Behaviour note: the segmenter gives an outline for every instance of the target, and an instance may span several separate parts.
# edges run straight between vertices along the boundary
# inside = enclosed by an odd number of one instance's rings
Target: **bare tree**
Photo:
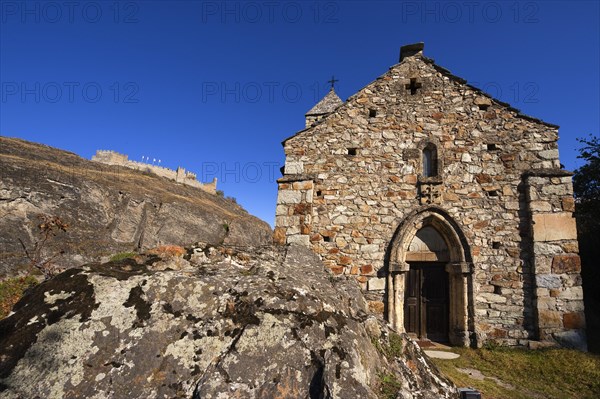
[[[64,250],[57,251],[49,256],[44,256],[45,249],[51,240],[59,234],[67,231],[68,225],[62,221],[58,216],[43,215],[37,215],[41,222],[37,225],[39,237],[33,244],[33,248],[29,251],[23,241],[19,237],[19,240],[27,258],[30,260],[30,266],[34,267],[41,271],[46,279],[50,278],[54,275],[55,269],[53,262],[56,258],[63,254]]]

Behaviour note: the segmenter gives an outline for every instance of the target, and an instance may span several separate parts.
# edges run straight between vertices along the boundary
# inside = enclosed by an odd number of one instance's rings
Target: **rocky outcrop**
[[[160,245],[189,245],[194,242],[225,243],[240,245],[262,245],[270,241],[271,230],[266,223],[251,215],[233,202],[152,174],[117,166],[111,166],[89,161],[71,153],[46,146],[10,138],[0,137],[0,218],[2,225],[0,232],[0,278],[17,274],[32,261],[25,256],[25,249],[32,253],[36,242],[40,240],[39,215],[47,215],[59,218],[68,225],[67,230],[46,241],[37,260],[43,262],[60,254],[57,259],[62,267],[80,266],[85,263],[106,259],[116,253],[142,250]]]
[[[453,386],[441,376],[413,342],[392,332],[383,322],[368,314],[366,303],[355,280],[331,275],[312,252],[302,247],[261,247],[243,250],[238,247],[197,245],[182,256],[166,255],[147,255],[112,263],[89,265],[68,270],[30,290],[14,309],[14,313],[0,322],[0,389],[3,398],[159,398],[368,398],[385,397],[408,398],[455,398]]]

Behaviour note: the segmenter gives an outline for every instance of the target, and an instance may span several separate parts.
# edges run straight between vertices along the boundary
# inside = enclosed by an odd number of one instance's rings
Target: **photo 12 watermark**
[[[280,102],[291,103],[296,103],[304,99],[314,102],[319,101],[329,90],[331,86],[316,81],[309,83],[303,83],[292,81],[279,82],[277,81],[252,81],[248,82],[236,81],[232,82],[222,81],[204,81],[201,85],[201,103],[267,103],[271,104]]]
[[[538,2],[530,1],[525,2],[521,1],[400,1],[401,15],[400,22],[405,23],[413,22],[428,23],[497,23],[504,21],[527,24],[540,23],[540,6]]]
[[[532,81],[520,82],[516,81],[508,84],[502,84],[493,81],[482,83],[469,81],[469,84],[480,89],[494,98],[513,105],[520,104],[540,103],[539,95],[540,87],[538,83]]]
[[[263,181],[270,183],[274,183],[281,175],[280,169],[282,165],[280,162],[268,161],[232,162],[212,162],[208,161],[201,164],[201,168],[196,174],[199,181],[204,182],[209,182],[216,177],[219,183],[257,183]]]
[[[4,81],[0,83],[0,101],[2,104],[11,103],[92,103],[98,103],[103,100],[121,104],[134,104],[140,102],[139,95],[140,90],[139,85],[135,82],[120,82],[116,81],[105,84],[93,81],[85,82],[67,81],[69,82],[58,82],[54,81],[46,82]]]
[[[7,1],[1,0],[0,5],[0,21],[4,24],[16,23],[23,24],[53,24],[64,23],[68,24],[85,23],[95,24],[101,22],[111,22],[117,24],[131,24],[138,23],[141,8],[139,2],[127,1]]]
[[[339,22],[340,3],[331,1],[201,1],[201,23],[240,24],[247,24],[260,23],[264,24],[287,23],[293,24],[303,22],[317,24],[331,24]]]

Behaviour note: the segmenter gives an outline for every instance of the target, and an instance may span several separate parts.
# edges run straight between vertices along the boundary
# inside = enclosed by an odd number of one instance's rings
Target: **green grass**
[[[110,261],[119,261],[124,259],[131,258],[137,255],[137,253],[133,252],[123,252],[113,255],[110,259]]]
[[[402,389],[402,384],[399,382],[394,374],[389,374],[382,373],[378,374],[379,382],[379,388],[378,397],[382,399],[395,399],[399,390]]]
[[[0,282],[0,319],[5,318],[10,312],[15,303],[20,299],[23,294],[24,290],[37,284],[38,282],[35,278],[31,276],[26,277],[12,278]]]
[[[374,337],[370,340],[378,352],[382,353],[387,359],[391,360],[402,355],[403,343],[402,338],[397,334],[391,333],[389,337],[389,343],[381,343],[379,339]]]
[[[600,397],[600,356],[594,355],[573,350],[561,349],[531,350],[508,348],[482,349],[453,348],[453,351],[462,355],[456,360],[432,359],[441,371],[459,387],[472,387],[482,392],[482,397],[489,399],[529,399],[533,398],[554,399],[594,399]],[[480,381],[456,369],[467,368],[479,370],[486,378]],[[511,385],[514,389],[499,384],[491,378],[497,378],[503,383]]]

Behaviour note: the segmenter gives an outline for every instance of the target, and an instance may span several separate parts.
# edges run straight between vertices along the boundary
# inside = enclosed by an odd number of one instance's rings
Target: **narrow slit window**
[[[423,150],[422,156],[423,164],[423,177],[432,177],[437,176],[438,172],[438,167],[437,150],[434,144],[428,144]]]

